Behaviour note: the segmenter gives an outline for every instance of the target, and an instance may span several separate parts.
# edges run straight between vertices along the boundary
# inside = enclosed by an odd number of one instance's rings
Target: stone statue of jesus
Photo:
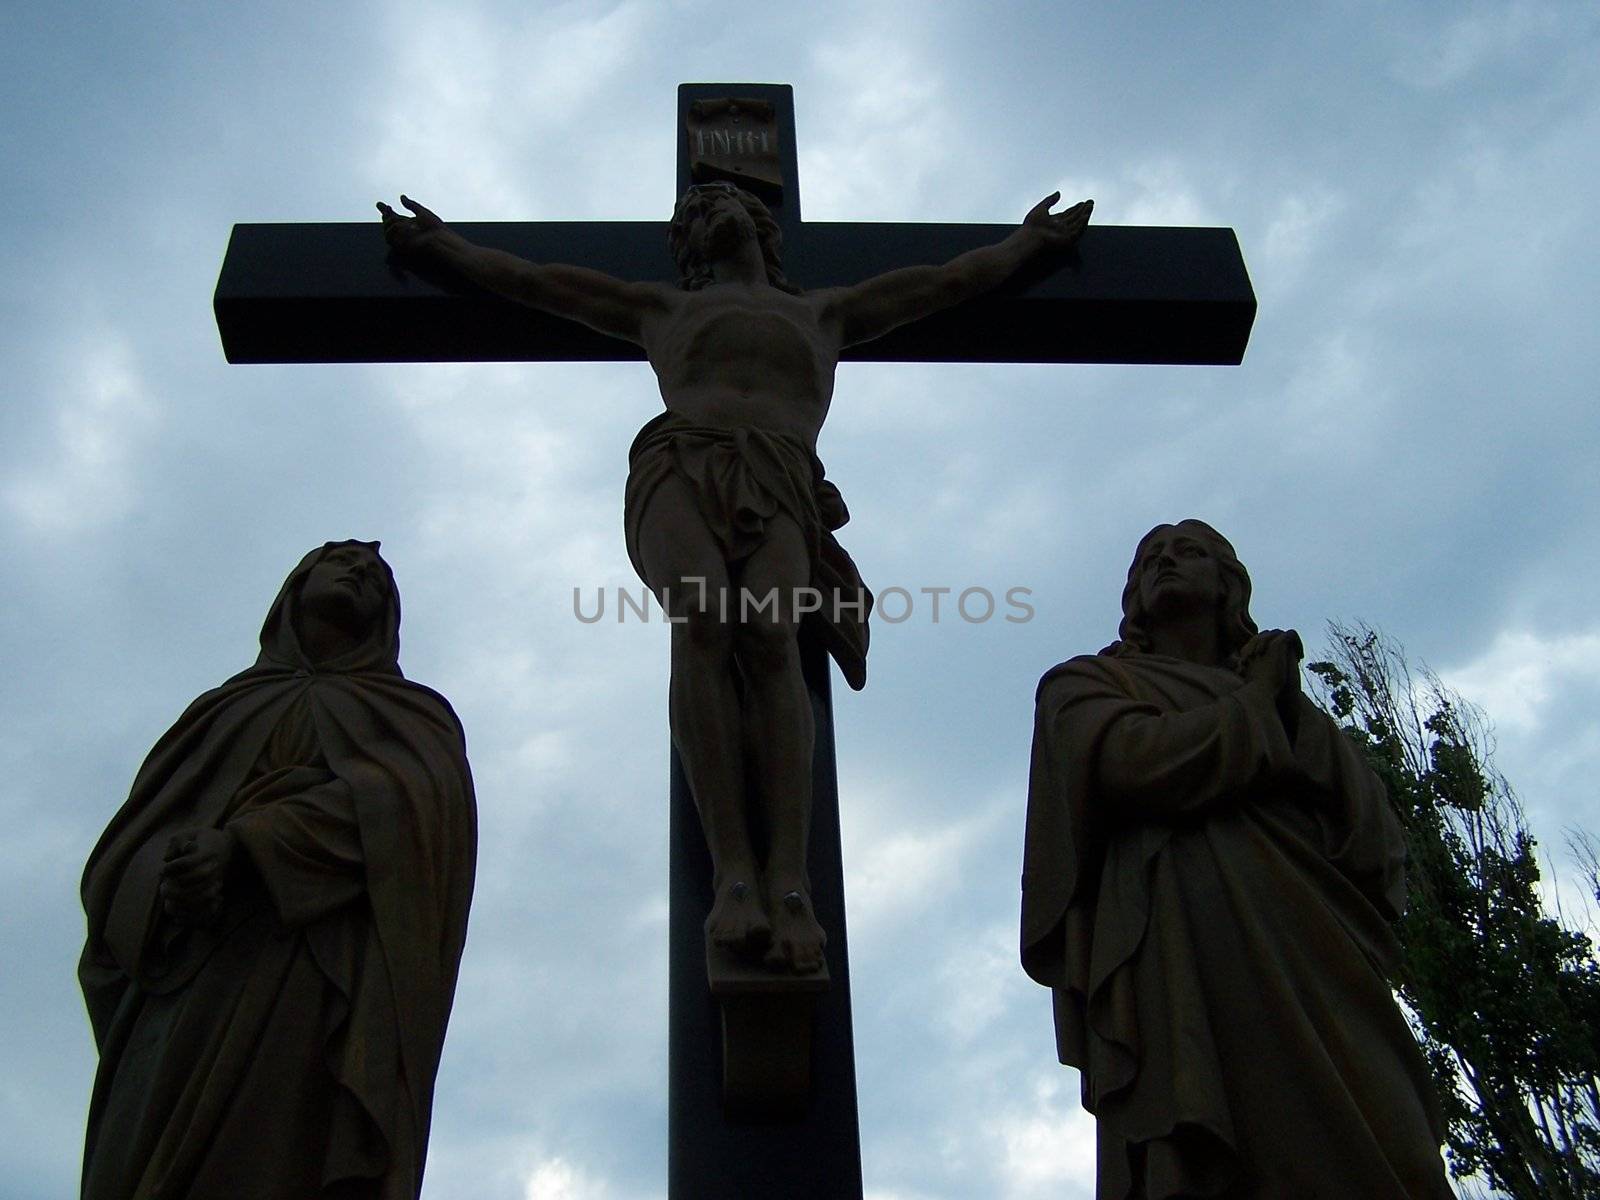
[[[645,426],[631,451],[625,517],[630,558],[673,622],[669,722],[712,856],[714,897],[705,928],[712,942],[800,975],[821,970],[826,938],[812,911],[806,864],[812,786],[813,718],[799,653],[798,628],[823,587],[831,593],[832,611],[821,613],[833,652],[852,687],[864,683],[866,592],[830,531],[845,523],[845,507],[816,460],[816,442],[829,410],[841,351],[992,289],[1029,261],[1073,245],[1089,222],[1092,200],[1052,215],[1058,192],[1037,204],[1008,238],[938,265],[894,270],[854,285],[801,292],[782,278],[779,227],[759,199],[729,183],[692,186],[677,203],[668,236],[681,284],[624,281],[580,266],[536,263],[466,241],[420,204],[401,196],[409,218],[379,202],[386,238],[395,250],[504,296],[643,347],[668,411]],[[747,769],[768,835],[765,848],[752,845],[746,802]]]

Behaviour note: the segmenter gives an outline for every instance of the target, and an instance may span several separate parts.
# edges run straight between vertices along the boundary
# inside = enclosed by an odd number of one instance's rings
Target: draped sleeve
[[[1083,656],[1059,665],[1044,676],[1037,691],[1023,879],[1023,963],[1037,982],[1062,987],[1065,965],[1059,932],[1075,897],[1087,902],[1098,880],[1098,864],[1106,829],[1135,822],[1177,820],[1239,797],[1294,770],[1296,756],[1279,719],[1228,693],[1182,711],[1166,707],[1117,660],[1106,656]]]

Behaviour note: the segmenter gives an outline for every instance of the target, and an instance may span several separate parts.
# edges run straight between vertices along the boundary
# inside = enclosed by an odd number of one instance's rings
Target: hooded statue
[[[346,541],[314,549],[289,575],[266,617],[256,664],[195,700],[149,753],[124,804],[92,852],[81,883],[89,933],[78,970],[100,1057],[88,1122],[83,1177],[84,1200],[142,1200],[146,1197],[408,1200],[420,1192],[434,1084],[466,930],[476,854],[476,808],[461,726],[444,697],[403,677],[398,663],[400,600],[376,543]]]
[[[1259,631],[1248,610],[1250,581],[1226,539],[1201,521],[1154,528],[1140,543],[1124,591],[1120,640],[1098,654],[1074,658],[1047,671],[1037,691],[1022,898],[1022,962],[1031,977],[1053,989],[1058,1057],[1081,1072],[1083,1106],[1097,1117],[1097,1200],[1287,1200],[1300,1197],[1450,1200],[1440,1153],[1443,1125],[1421,1054],[1389,988],[1401,951],[1391,926],[1405,904],[1405,842],[1382,785],[1357,748],[1299,689],[1300,641],[1293,631]]]

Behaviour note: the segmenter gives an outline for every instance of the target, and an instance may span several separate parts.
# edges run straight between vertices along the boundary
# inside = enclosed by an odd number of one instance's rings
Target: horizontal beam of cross
[[[642,359],[640,348],[452,282],[428,280],[390,260],[377,218],[368,224],[239,224],[234,228],[213,302],[225,353],[231,363],[454,361],[621,361]],[[1090,226],[1074,252],[1049,274],[1013,281],[999,291],[847,351],[845,360],[1236,365],[1241,361],[1256,311],[1255,297],[1232,229]],[[936,263],[1004,237],[1013,225],[806,222],[785,248],[791,281],[807,289],[848,284],[909,263]],[[456,228],[471,241],[507,250],[537,262],[575,262],[633,281],[671,278],[665,222],[460,223]]]

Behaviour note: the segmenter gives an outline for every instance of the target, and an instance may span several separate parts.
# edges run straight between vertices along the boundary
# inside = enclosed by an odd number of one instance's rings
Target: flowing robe
[[[1438,1151],[1443,1129],[1422,1056],[1386,982],[1400,953],[1390,925],[1404,907],[1404,840],[1380,782],[1334,723],[1301,696],[1293,740],[1275,711],[1260,711],[1236,695],[1244,681],[1229,671],[1144,653],[1071,659],[1046,673],[1038,689],[1023,885],[1023,963],[1032,978],[1052,988],[1059,1058],[1081,1072],[1083,1105],[1098,1119],[1098,1200],[1223,1196],[1296,1200],[1451,1198]]]
[[[436,1072],[465,934],[476,846],[476,814],[461,728],[445,699],[398,672],[398,597],[371,639],[337,660],[312,664],[298,646],[291,617],[298,581],[321,552],[312,552],[285,584],[264,629],[257,665],[197,699],[152,750],[86,867],[82,891],[90,930],[79,972],[100,1055],[87,1132],[83,1182],[85,1199],[304,1200],[321,1196],[407,1200],[420,1191]],[[219,918],[204,928],[187,929],[164,915],[158,892],[163,855],[172,834],[195,827],[227,828],[239,847]]]

